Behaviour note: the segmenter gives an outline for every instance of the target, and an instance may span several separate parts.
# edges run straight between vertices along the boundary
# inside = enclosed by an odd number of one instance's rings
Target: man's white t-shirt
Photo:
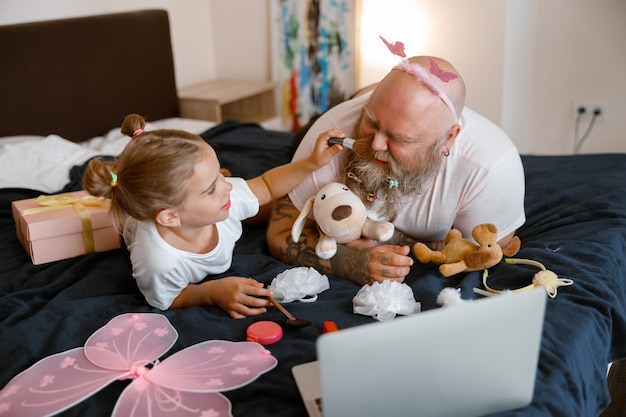
[[[464,237],[471,238],[471,231],[477,224],[492,223],[497,227],[499,237],[505,236],[519,228],[525,221],[524,203],[525,183],[523,167],[516,147],[501,129],[483,116],[465,107],[459,119],[461,130],[434,181],[433,186],[414,198],[408,198],[399,204],[399,211],[393,222],[396,229],[420,241],[426,242],[443,240],[451,227],[460,230]],[[320,133],[335,127],[350,136],[363,107],[369,98],[370,93],[342,103],[330,109],[318,119],[304,137],[294,156],[294,161],[310,154]],[[288,195],[297,208],[301,210],[308,199],[327,183],[341,180],[342,157],[341,153],[334,156],[330,163],[314,172]]]
[[[218,236],[218,243],[214,249],[204,254],[193,253],[177,249],[165,242],[158,233],[154,221],[138,221],[132,217],[126,221],[123,234],[125,242],[130,252],[133,274],[139,288],[149,304],[162,310],[168,309],[174,300],[187,285],[201,281],[208,275],[218,274],[227,270],[231,265],[235,244],[242,234],[242,220],[254,216],[259,211],[259,201],[242,178],[226,178],[233,186],[231,193],[231,205],[228,218],[216,224]]]

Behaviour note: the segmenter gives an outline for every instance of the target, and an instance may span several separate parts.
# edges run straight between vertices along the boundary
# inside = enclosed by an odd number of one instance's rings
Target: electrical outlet
[[[579,101],[573,101],[572,113],[574,118],[579,116],[583,118],[589,119],[593,116],[595,112],[599,112],[596,118],[596,121],[605,120],[607,119],[607,104],[603,102]]]

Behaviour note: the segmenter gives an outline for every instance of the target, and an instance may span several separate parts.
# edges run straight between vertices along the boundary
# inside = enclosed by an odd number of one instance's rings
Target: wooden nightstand
[[[220,122],[227,118],[235,119],[241,121],[258,123],[276,117],[275,90],[276,83],[269,81],[230,80],[214,80],[178,90],[181,117],[199,119]]]

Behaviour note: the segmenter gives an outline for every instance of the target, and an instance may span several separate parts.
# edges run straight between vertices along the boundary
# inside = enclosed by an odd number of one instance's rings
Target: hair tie
[[[113,187],[111,188],[116,187],[117,183],[117,176],[114,172],[110,171],[109,172],[109,173],[111,177],[110,186]]]
[[[134,131],[132,136],[133,138],[145,132],[144,131],[144,130],[140,128],[141,129],[138,129]]]
[[[362,183],[362,180],[352,172],[348,172],[347,175],[347,177],[353,180],[358,183]]]
[[[389,188],[395,188],[399,186],[399,182],[397,179],[391,178],[386,178],[385,181],[388,185]]]

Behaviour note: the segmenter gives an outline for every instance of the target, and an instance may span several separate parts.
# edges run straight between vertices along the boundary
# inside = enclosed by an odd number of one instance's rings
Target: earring
[[[179,217],[177,220],[177,227],[181,227],[181,221]]]
[[[448,148],[445,153],[444,151],[444,156],[447,157],[450,155],[450,151]]]

